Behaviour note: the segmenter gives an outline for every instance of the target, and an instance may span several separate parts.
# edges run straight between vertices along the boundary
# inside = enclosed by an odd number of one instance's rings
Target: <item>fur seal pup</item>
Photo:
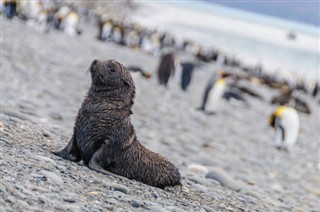
[[[58,156],[71,161],[79,161],[82,159],[89,168],[108,175],[119,175],[127,178],[136,180],[149,185],[161,188],[168,186],[181,185],[180,180],[180,174],[177,168],[173,164],[163,157],[145,148],[137,139],[134,128],[130,122],[131,109],[135,95],[135,87],[134,82],[130,74],[124,66],[118,62],[113,60],[105,61],[94,60],[89,69],[91,73],[92,83],[87,95],[78,113],[75,124],[72,138],[66,147],[62,150],[54,153]]]
[[[293,108],[285,106],[279,106],[273,113],[269,118],[269,124],[275,129],[276,133],[275,139],[276,147],[279,149],[290,150],[295,143],[298,137],[299,131],[299,119],[297,111]]]

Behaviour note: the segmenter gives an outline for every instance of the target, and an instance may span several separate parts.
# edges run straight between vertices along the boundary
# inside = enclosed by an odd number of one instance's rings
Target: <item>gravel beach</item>
[[[268,124],[268,117],[276,107],[268,103],[277,92],[264,86],[251,85],[264,96],[264,101],[247,96],[249,106],[233,102],[224,101],[218,114],[209,116],[195,109],[201,104],[202,95],[208,79],[217,68],[214,64],[209,64],[195,70],[191,85],[187,92],[183,92],[177,84],[173,83],[167,88],[158,86],[156,75],[158,60],[142,52],[113,44],[99,41],[96,38],[98,32],[93,23],[82,23],[83,35],[76,37],[70,37],[63,33],[56,31],[45,34],[17,19],[9,20],[1,17],[2,38],[1,42],[1,104],[0,127],[0,211],[188,211],[319,211],[320,184],[319,167],[319,106],[312,97],[304,96],[311,107],[312,115],[299,114],[300,122],[300,134],[298,142],[291,152],[279,151],[274,146],[274,131]],[[90,85],[90,74],[87,70],[93,59],[114,59],[126,65],[137,65],[148,71],[153,73],[153,78],[148,80],[133,72],[136,88],[136,95],[132,119],[139,141],[148,148],[166,157],[178,167],[181,173],[183,186],[164,190],[148,186],[132,180],[122,180],[95,172],[86,167],[82,162],[76,163],[64,160],[50,153],[64,147],[71,137],[76,114]]]

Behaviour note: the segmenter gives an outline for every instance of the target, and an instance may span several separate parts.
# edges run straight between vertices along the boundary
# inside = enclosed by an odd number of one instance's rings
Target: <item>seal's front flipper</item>
[[[66,147],[62,150],[57,152],[51,152],[54,154],[67,160],[68,160],[72,161],[77,162],[81,160],[80,154],[76,143],[75,136],[73,135],[70,141]]]

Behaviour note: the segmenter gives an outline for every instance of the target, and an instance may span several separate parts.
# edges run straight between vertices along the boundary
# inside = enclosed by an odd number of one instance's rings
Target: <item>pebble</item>
[[[283,191],[283,189],[282,185],[278,183],[275,183],[271,185],[271,188],[274,190],[279,191]]]
[[[55,112],[51,112],[50,115],[54,120],[62,120],[63,119],[61,114]]]
[[[129,188],[123,185],[114,183],[106,183],[105,185],[110,188],[115,189],[113,190],[119,191],[125,194],[128,194],[130,190],[129,189]]]
[[[199,191],[206,193],[208,190],[207,188],[199,184],[194,184],[190,187],[192,188]]]
[[[156,199],[159,198],[159,194],[155,191],[153,192],[152,193],[152,194]]]
[[[0,124],[0,128],[4,128],[4,125],[1,121]]]
[[[237,192],[241,190],[241,186],[233,179],[223,170],[219,168],[212,168],[210,172],[205,176],[206,178],[213,179],[217,181],[223,186],[235,191],[237,191]]]
[[[35,159],[41,161],[45,161],[50,163],[56,165],[56,162],[50,158],[48,157],[37,155],[33,156],[31,156]]]
[[[149,211],[154,212],[167,212],[167,210],[159,206],[153,206],[149,208]]]
[[[135,200],[129,200],[128,202],[135,208],[139,208],[141,205],[141,203],[139,201]]]
[[[64,201],[70,203],[74,203],[77,201],[71,198],[63,198]]]
[[[202,165],[196,164],[192,164],[188,166],[188,169],[187,167],[188,172],[198,174],[202,174],[204,175],[208,173],[208,168]]]
[[[10,116],[9,120],[15,123],[23,124],[22,123],[24,122],[22,120],[16,117]]]
[[[10,145],[11,145],[14,143],[10,140],[2,137],[1,136],[0,141],[3,141]],[[12,134],[11,137],[13,137]]]
[[[29,207],[29,204],[22,200],[17,200],[16,204],[17,203],[20,207],[21,206],[25,208]]]
[[[176,212],[184,212],[185,210],[180,209],[174,206],[170,206],[165,208],[169,211]]]
[[[190,181],[204,185],[208,185],[206,186],[210,185],[210,181],[209,183],[206,179],[195,176],[190,176],[192,177],[188,177],[188,178]]]
[[[43,130],[42,134],[46,137],[50,137],[51,135],[51,133],[47,130]]]
[[[27,186],[29,189],[38,191],[42,193],[47,193],[51,192],[51,190],[47,188],[43,187],[30,184],[28,185],[27,183]]]
[[[246,195],[254,197],[258,199],[262,198],[261,197],[259,193],[251,190],[243,190],[242,192]]]
[[[46,197],[44,195],[40,195],[38,198],[38,199],[41,203],[46,204],[50,202],[50,200]]]
[[[13,196],[9,196],[6,198],[9,202],[14,203],[16,202],[16,200]]]
[[[64,205],[59,205],[61,206],[57,207],[65,211],[73,211],[77,212],[80,211],[78,212],[82,211],[80,206],[73,204],[62,204]]]
[[[62,184],[64,183],[60,176],[59,177],[56,173],[44,170],[42,170],[39,172],[45,176],[45,177],[50,179],[51,180],[55,183],[58,184]]]

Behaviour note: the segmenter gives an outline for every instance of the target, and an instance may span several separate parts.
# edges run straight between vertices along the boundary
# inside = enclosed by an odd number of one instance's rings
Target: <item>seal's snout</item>
[[[93,62],[91,64],[90,69],[96,68],[95,67],[96,65],[99,61],[97,59],[93,60]]]

